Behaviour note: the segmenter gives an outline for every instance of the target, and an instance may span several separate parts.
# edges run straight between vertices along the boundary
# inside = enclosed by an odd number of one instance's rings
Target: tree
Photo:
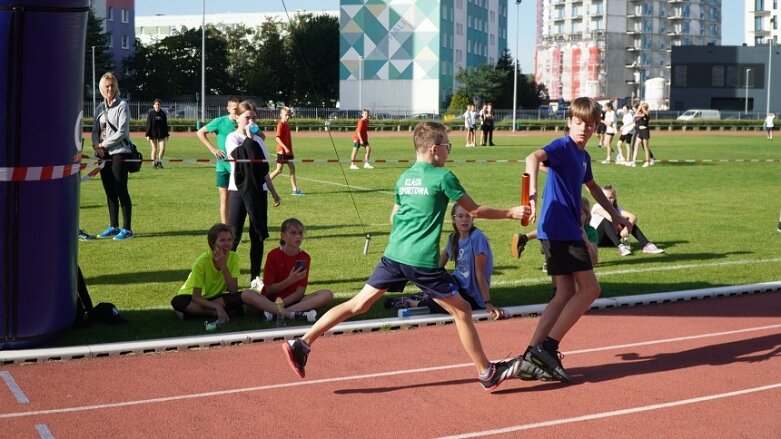
[[[297,14],[289,24],[288,29],[290,37],[287,41],[290,59],[296,60],[292,74],[295,79],[292,98],[300,105],[317,105],[324,103],[329,106],[334,104],[338,98],[339,90],[339,25],[338,18],[325,15]]]
[[[105,72],[112,71],[114,67],[111,54],[108,49],[109,36],[103,30],[102,24],[103,20],[96,17],[96,16],[91,6],[88,13],[84,62],[84,85],[85,95],[91,98],[90,90],[92,90],[92,47],[95,46],[95,85],[97,89],[99,79]],[[96,90],[96,94],[100,96],[99,91]]]
[[[471,96],[477,98],[482,101],[489,101],[494,102],[504,92],[503,87],[508,72],[500,70],[493,66],[485,64],[472,69],[462,69],[456,74],[455,79],[462,84],[461,88],[466,96]]]
[[[261,25],[259,38],[260,44],[257,57],[257,83],[254,87],[258,90],[257,94],[268,100],[275,102],[280,100],[285,101],[292,95],[293,85],[293,70],[284,40],[279,31],[279,23],[268,20]]]

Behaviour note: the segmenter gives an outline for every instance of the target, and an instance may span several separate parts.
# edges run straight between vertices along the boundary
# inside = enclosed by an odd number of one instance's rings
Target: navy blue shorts
[[[386,258],[382,257],[366,284],[378,289],[382,289],[392,292],[402,292],[407,282],[411,282],[429,296],[439,298],[447,298],[458,294],[458,284],[453,276],[443,268],[420,268],[396,262]]]
[[[584,241],[560,241],[540,240],[543,253],[545,255],[547,270],[548,274],[552,276],[559,275],[566,275],[581,271],[585,271],[593,269],[588,250]]]

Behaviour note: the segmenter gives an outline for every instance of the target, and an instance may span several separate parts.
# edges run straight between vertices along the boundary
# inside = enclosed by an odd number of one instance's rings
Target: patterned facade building
[[[111,53],[115,71],[120,72],[122,61],[133,54],[135,39],[134,23],[135,19],[135,13],[134,0],[91,0],[90,4],[96,17],[103,20],[103,29],[108,36],[108,46]]]
[[[457,86],[454,78],[460,69],[472,68],[484,64],[495,64],[507,47],[507,25],[508,1],[498,0],[340,0],[340,104],[343,109],[371,108],[377,111],[396,111],[402,109],[411,111],[436,113],[447,105]]]
[[[535,76],[538,83],[546,84],[551,100],[570,100],[579,96],[606,98],[658,97],[653,104],[660,108],[664,107],[669,96],[670,70],[671,66],[670,55],[673,46],[702,45],[721,45],[721,0],[538,0],[538,12],[542,25],[538,30],[538,41],[535,64]]]

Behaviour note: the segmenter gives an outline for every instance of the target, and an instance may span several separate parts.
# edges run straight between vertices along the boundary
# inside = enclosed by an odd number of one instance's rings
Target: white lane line
[[[520,431],[561,425],[570,423],[583,422],[627,415],[693,404],[761,392],[781,388],[781,383],[776,383],[767,385],[734,391],[663,403],[631,408],[623,409],[568,418],[559,419],[535,423],[519,425],[497,429],[466,433],[462,434],[442,437],[439,439],[460,439],[489,436],[494,435],[511,433]]]
[[[0,376],[16,399],[18,403],[23,404],[29,403],[29,400],[19,387],[14,379],[8,371],[0,371]]]
[[[35,428],[38,433],[40,438],[43,439],[54,439],[54,436],[49,429],[45,424],[36,424]]]
[[[339,382],[345,382],[386,377],[441,371],[462,368],[473,367],[473,363],[456,364],[432,367],[347,376],[305,381],[301,381],[223,390],[171,396],[129,401],[52,409],[18,412],[0,413],[0,419],[79,412],[168,402],[182,400],[194,399],[279,389]],[[696,335],[671,339],[664,339],[579,350],[570,352],[564,352],[565,355],[578,354],[603,351],[611,349],[622,349],[630,347],[669,343],[674,341],[715,337],[781,328],[781,324],[764,326]]]
[[[314,182],[322,184],[330,185],[349,188],[356,190],[365,191],[373,191],[379,193],[391,195],[395,195],[394,191],[383,190],[379,190],[376,188],[365,187],[353,185],[349,185],[342,183],[324,180],[315,179],[303,177],[296,177],[300,180]]]

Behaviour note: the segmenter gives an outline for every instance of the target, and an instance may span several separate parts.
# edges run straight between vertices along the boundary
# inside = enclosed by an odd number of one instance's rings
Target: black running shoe
[[[525,245],[528,243],[529,239],[524,233],[513,234],[512,245],[512,255],[517,259],[519,259],[521,255],[525,248]]]
[[[407,300],[403,297],[386,297],[384,300],[384,307],[387,309],[397,309],[395,310],[401,309],[408,308],[407,304]]]
[[[299,377],[304,378],[305,376],[305,367],[310,350],[309,346],[301,339],[296,339],[292,340],[287,340],[283,345],[283,349],[287,356],[287,359],[289,364]]]
[[[490,365],[491,372],[488,378],[485,379],[479,378],[479,381],[485,390],[492,390],[496,388],[505,380],[517,375],[520,364],[519,358],[517,357],[509,360],[492,363]]]
[[[89,234],[82,229],[78,229],[78,236],[79,240],[85,241],[98,239],[94,236]]]
[[[531,381],[535,380],[544,381],[555,381],[556,379],[543,369],[535,365],[529,360],[527,358],[529,354],[528,348],[527,350],[523,355],[518,358],[521,363],[516,376],[523,381]]]
[[[559,357],[560,353],[556,352],[552,354],[542,348],[542,344],[537,345],[529,348],[525,357],[527,361],[542,369],[556,379],[567,382],[571,381],[571,376],[564,370],[558,357]]]

